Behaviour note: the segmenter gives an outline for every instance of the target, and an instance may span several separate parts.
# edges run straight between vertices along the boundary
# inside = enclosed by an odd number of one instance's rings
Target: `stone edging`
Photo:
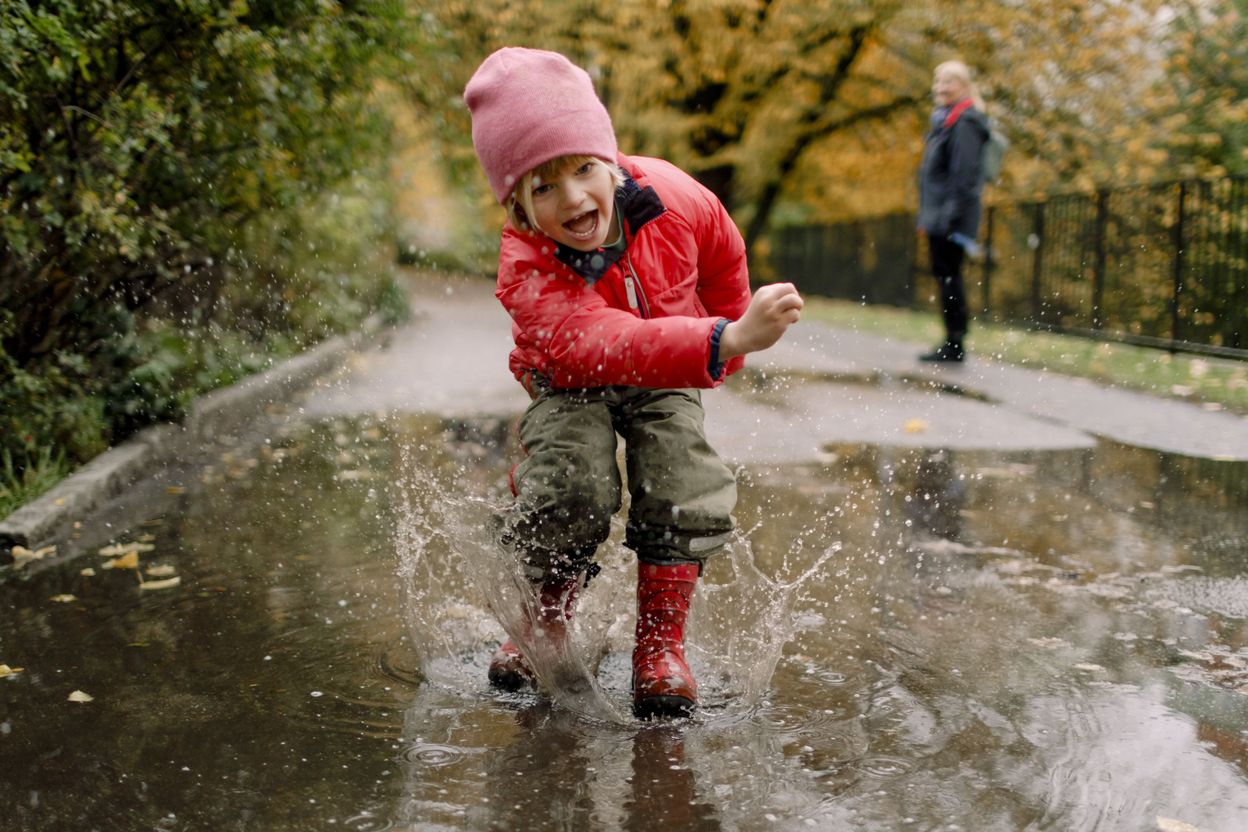
[[[44,494],[0,520],[0,565],[12,563],[14,545],[34,549],[54,542],[70,529],[74,521],[85,518],[154,468],[203,441],[238,429],[260,417],[270,405],[286,401],[292,394],[312,384],[319,377],[340,367],[349,353],[374,339],[383,330],[378,320],[370,319],[356,333],[331,339],[264,372],[200,397],[192,404],[182,425],[162,424],[147,428],[93,459]]]

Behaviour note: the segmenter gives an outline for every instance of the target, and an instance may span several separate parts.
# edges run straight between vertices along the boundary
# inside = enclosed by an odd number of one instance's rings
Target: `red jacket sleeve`
[[[743,315],[749,304],[751,297],[746,249],[742,236],[722,203],[709,191],[699,186],[706,208],[700,213],[703,218],[703,226],[698,230],[704,242],[699,247],[698,271],[700,275],[697,290],[698,296],[710,315],[736,321]],[[744,367],[745,357],[739,356],[727,361],[725,377]]]

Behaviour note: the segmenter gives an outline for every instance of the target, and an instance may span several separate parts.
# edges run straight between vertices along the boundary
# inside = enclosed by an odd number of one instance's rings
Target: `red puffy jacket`
[[[619,156],[619,164],[628,176],[615,198],[626,228],[627,247],[623,254],[606,249],[587,253],[559,245],[544,235],[519,232],[508,223],[503,232],[496,295],[512,317],[515,348],[510,357],[510,369],[523,384],[535,370],[557,389],[621,385],[657,388],[712,388],[745,364],[741,355],[712,368],[712,334],[717,345],[721,319],[738,320],[751,301],[744,241],[723,206],[713,194],[675,166],[659,159]]]

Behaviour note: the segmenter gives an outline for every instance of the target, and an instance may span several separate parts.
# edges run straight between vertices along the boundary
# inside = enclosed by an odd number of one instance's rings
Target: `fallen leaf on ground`
[[[49,546],[34,550],[19,545],[12,547],[11,554],[14,560],[14,569],[19,568],[32,561],[39,560],[49,555],[54,554],[56,550],[56,546]]]
[[[69,694],[67,701],[79,703],[87,703],[93,701],[94,697],[80,690],[75,690]]]
[[[122,556],[110,560],[103,564],[103,568],[108,569],[138,569],[139,565],[138,552],[131,552]]]
[[[926,431],[929,425],[925,420],[914,418],[905,421],[904,426],[905,431],[912,434],[919,433]]]
[[[1157,818],[1157,827],[1160,832],[1199,832],[1198,827],[1183,821],[1159,816]]]
[[[76,600],[76,596],[69,594],[59,594],[57,595],[51,596],[50,600],[54,602],[63,603],[70,603]]]
[[[170,588],[178,586],[181,581],[180,575],[166,579],[153,581],[146,581],[140,584],[140,590],[157,590]]]
[[[1088,672],[1105,672],[1105,668],[1097,664],[1089,663],[1080,663],[1073,666],[1077,670]]]
[[[145,573],[152,577],[163,578],[173,576],[176,572],[176,568],[171,565],[164,564],[162,565],[152,565],[146,568]]]
[[[96,575],[96,573],[94,569],[90,567],[86,567],[80,571],[80,575],[87,577],[92,577]]]
[[[24,670],[24,668],[18,667],[11,667],[6,664],[0,664],[0,678],[3,678],[20,673]]]
[[[131,542],[111,545],[101,548],[98,552],[99,556],[112,557],[133,553],[139,553],[152,551],[155,547],[149,543]]]

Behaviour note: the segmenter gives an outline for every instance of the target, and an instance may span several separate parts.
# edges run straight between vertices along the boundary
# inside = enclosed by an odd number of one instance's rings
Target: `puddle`
[[[492,554],[489,515],[505,493],[512,427],[507,418],[414,416],[290,425],[258,450],[235,448],[162,479],[186,490],[168,496],[157,513],[91,532],[104,543],[149,543],[137,558],[145,582],[179,578],[177,585],[143,590],[136,572],[93,552],[0,585],[0,663],[22,669],[0,680],[0,783],[7,798],[5,828],[50,830],[217,829],[1024,829],[1248,828],[1248,466],[1174,457],[1101,442],[1029,450],[825,442],[800,459],[758,456],[740,468],[739,540],[708,569],[695,597],[689,649],[705,698],[694,720],[639,724],[628,714],[632,562],[616,528],[578,610],[573,644],[589,685],[585,697],[496,694],[485,684],[485,666],[504,629],[492,610],[509,604],[508,572]]]

